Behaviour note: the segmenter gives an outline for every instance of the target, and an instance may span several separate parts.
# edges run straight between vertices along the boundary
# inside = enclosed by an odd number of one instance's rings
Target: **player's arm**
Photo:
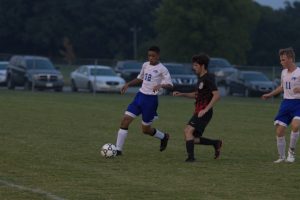
[[[139,84],[143,82],[143,80],[138,78],[136,78],[126,83],[121,89],[121,94],[124,94],[130,86],[134,86]]]
[[[261,98],[265,100],[272,97],[277,95],[283,92],[283,88],[281,84],[280,87],[279,85],[276,89],[269,93],[263,94]]]
[[[196,92],[184,93],[178,91],[174,91],[173,94],[173,96],[179,96],[189,98],[195,98],[196,94]]]
[[[215,91],[212,91],[213,96],[211,100],[208,105],[207,105],[205,109],[201,110],[198,114],[198,117],[201,117],[213,107],[218,100],[220,100],[221,97],[219,91],[217,90],[213,90]]]

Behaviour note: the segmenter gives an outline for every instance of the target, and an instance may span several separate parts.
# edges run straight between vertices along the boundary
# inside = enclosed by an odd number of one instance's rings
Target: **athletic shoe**
[[[285,158],[280,158],[275,161],[273,162],[276,163],[280,163],[285,161]]]
[[[188,157],[185,161],[186,162],[194,162],[195,160],[195,158]]]
[[[215,146],[214,144],[215,151],[215,155],[214,159],[218,159],[220,155],[221,151],[220,153],[223,142],[222,140],[219,140]]]
[[[117,151],[116,157],[117,156],[121,156],[122,155],[122,151],[118,150]]]
[[[160,151],[164,151],[166,149],[168,142],[169,138],[169,134],[167,133],[165,133],[165,135],[163,139],[161,139],[160,150]]]
[[[286,160],[286,162],[288,162],[293,163],[295,160],[295,152],[291,150],[288,151],[288,156]]]

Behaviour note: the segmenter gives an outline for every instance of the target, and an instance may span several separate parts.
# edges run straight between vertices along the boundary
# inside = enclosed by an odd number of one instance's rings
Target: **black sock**
[[[218,141],[219,140],[214,140],[202,137],[200,137],[200,143],[198,144],[207,145],[216,145]]]
[[[194,140],[189,140],[187,141],[186,142],[186,150],[188,154],[188,158],[194,158]]]

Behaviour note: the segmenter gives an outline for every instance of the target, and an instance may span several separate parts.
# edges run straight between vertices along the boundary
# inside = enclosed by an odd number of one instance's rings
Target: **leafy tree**
[[[259,17],[259,13],[251,0],[230,0],[226,1],[220,0],[189,0],[185,1],[179,0],[163,0],[161,5],[157,12],[157,17],[156,26],[158,34],[158,40],[164,48],[164,56],[168,59],[176,58],[179,60],[189,60],[192,55],[199,52],[206,52],[212,56],[226,57],[231,61],[237,63],[246,63],[246,52],[251,48],[250,39],[250,31],[254,28]]]
[[[275,10],[270,9],[272,8],[264,7],[260,7],[261,17],[257,26],[253,33],[252,38],[253,48],[249,51],[248,56],[248,63],[252,65],[279,65],[278,51],[280,48],[293,47],[296,52],[300,52],[300,30],[297,28],[300,27],[300,2],[294,2],[293,5],[287,2],[285,9]]]

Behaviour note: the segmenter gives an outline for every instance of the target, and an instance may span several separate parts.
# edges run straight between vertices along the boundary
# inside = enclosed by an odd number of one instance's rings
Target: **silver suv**
[[[56,91],[62,91],[64,83],[62,74],[54,67],[52,63],[48,58],[39,56],[17,55],[11,57],[7,69],[7,85],[8,89],[15,89],[16,86],[24,86],[24,89],[30,90],[35,88],[40,89],[53,89]]]

